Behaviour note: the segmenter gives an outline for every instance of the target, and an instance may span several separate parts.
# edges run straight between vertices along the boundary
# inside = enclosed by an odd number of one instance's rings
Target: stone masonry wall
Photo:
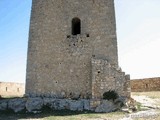
[[[117,44],[116,31],[115,17],[114,4],[114,0],[32,0],[32,7],[28,48],[27,72],[26,79],[26,95],[35,96],[45,95],[46,96],[54,96],[58,98],[73,98],[77,97],[84,98],[91,98],[92,91],[92,70],[91,63],[92,57],[97,57],[103,59],[107,59],[112,66],[118,66]],[[80,34],[72,35],[72,22],[73,18],[79,18],[81,22],[81,30]]]
[[[158,78],[151,78],[139,79],[131,80],[130,84],[131,82],[131,91],[134,92],[140,92],[155,91],[160,91],[160,77],[156,77]]]
[[[5,97],[12,97],[13,96],[14,97],[23,96],[25,91],[25,85],[22,83],[16,83],[4,82],[0,82],[0,96]]]
[[[111,65],[107,60],[102,59],[92,58],[92,99],[99,99],[103,98],[103,95],[104,93],[109,91],[110,90],[116,91],[120,96],[125,96],[129,97],[130,95],[130,79],[129,75],[125,75],[125,74],[120,68],[116,68],[116,67]]]

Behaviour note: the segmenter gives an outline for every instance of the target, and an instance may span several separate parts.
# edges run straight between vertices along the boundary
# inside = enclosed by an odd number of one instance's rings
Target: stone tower
[[[129,77],[124,74],[118,66],[117,44],[116,31],[116,27],[114,5],[114,0],[32,0],[32,6],[30,26],[28,49],[27,71],[26,80],[26,94],[30,96],[49,96],[59,98],[83,98],[102,99],[103,93],[110,90],[114,90],[122,96],[129,96]]]

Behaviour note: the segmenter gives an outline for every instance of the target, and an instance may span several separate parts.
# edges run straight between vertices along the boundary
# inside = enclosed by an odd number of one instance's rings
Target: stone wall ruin
[[[4,82],[0,82],[0,96],[3,97],[20,97],[24,95],[25,91],[25,85],[22,83],[18,83]]]
[[[131,83],[131,91],[134,92],[141,92],[156,91],[160,91],[160,77],[155,77],[157,78],[149,78],[139,79],[135,79],[131,80],[130,85]]]

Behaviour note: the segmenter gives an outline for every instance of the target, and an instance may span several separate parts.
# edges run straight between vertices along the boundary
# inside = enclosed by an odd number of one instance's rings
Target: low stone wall
[[[0,82],[0,96],[5,97],[12,97],[13,96],[14,97],[23,96],[25,92],[25,85],[22,83],[18,83],[4,82]]]
[[[102,100],[78,99],[80,100],[63,99],[45,98],[36,97],[34,98],[23,98],[5,99],[0,99],[0,111],[4,111],[11,110],[16,113],[19,112],[25,112],[38,113],[43,111],[43,108],[49,108],[52,110],[63,110],[80,111],[88,110],[98,112],[111,112],[120,109],[122,104],[124,101],[124,99],[120,97],[115,100],[115,101]],[[93,102],[95,106],[93,108]]]
[[[131,87],[131,91],[134,92],[139,92],[154,91],[160,91],[160,77],[156,77],[158,78],[151,78],[139,79],[135,79],[130,81]]]

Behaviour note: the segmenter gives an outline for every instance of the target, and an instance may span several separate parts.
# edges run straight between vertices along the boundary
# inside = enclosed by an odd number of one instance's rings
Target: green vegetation
[[[141,103],[137,102],[136,104],[137,106],[137,110],[140,111],[142,110],[142,106]]]

